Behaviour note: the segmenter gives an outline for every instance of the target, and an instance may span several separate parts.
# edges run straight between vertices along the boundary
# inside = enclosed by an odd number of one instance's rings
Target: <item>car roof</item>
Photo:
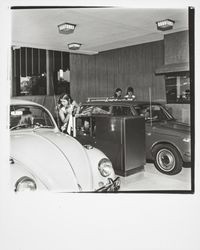
[[[43,106],[39,104],[31,101],[19,99],[17,98],[11,98],[10,101],[10,105],[34,105],[41,106],[41,107]]]
[[[110,100],[94,100],[88,101],[83,103],[83,105],[117,105],[115,104],[119,105],[121,104],[124,105],[133,105],[131,106],[141,105],[150,104],[150,102],[148,101],[138,101],[122,99],[114,99]],[[151,102],[152,105],[162,105],[161,103],[157,102]]]

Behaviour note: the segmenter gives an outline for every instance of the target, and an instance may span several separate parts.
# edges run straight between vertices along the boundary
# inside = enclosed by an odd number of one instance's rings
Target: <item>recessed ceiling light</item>
[[[77,43],[70,43],[69,45],[68,43],[68,48],[71,50],[78,50],[81,46],[83,44]]]
[[[157,26],[157,29],[163,31],[169,30],[172,29],[175,22],[176,21],[174,21],[170,19],[166,19],[161,21],[156,22]]]
[[[74,24],[68,23],[64,23],[59,25],[58,26],[59,33],[64,34],[69,34],[74,32],[76,25]]]

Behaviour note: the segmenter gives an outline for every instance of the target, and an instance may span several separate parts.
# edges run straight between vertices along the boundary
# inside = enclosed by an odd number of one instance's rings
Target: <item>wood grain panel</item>
[[[20,49],[15,49],[14,52],[14,68],[13,66],[14,70],[14,77],[19,77],[20,75]]]
[[[37,69],[39,69],[38,64],[39,58],[38,53],[38,49],[34,48],[33,49],[33,69],[32,67],[33,73],[32,71],[33,75],[38,75],[39,70]]]
[[[27,76],[31,76],[32,74],[32,48],[27,48]]]
[[[70,90],[73,99],[77,100],[79,102],[81,101],[83,97],[81,96],[86,96],[82,93],[86,92],[84,89],[82,78],[83,71],[82,68],[82,60],[84,63],[84,58],[83,58],[79,55],[73,56],[71,53],[70,58],[70,62],[73,67],[70,66],[70,83],[71,92]]]
[[[61,68],[61,51],[54,51],[54,69],[56,72],[60,70]]]
[[[71,79],[71,92],[74,98],[82,102],[89,96],[93,95],[98,96],[112,96],[116,87],[120,87],[123,91],[123,95],[125,95],[128,86],[132,86],[135,90],[137,100],[149,100],[149,87],[151,88],[152,98],[165,100],[164,79],[162,76],[156,76],[154,72],[156,68],[162,65],[164,61],[164,45],[163,40],[154,42],[107,51],[100,53],[94,56],[71,54],[70,57]]]
[[[96,87],[97,95],[99,92],[99,95],[103,96],[107,96],[107,64],[107,58],[106,56],[105,58],[103,53],[98,56],[98,60],[96,62]]]
[[[63,71],[67,71],[65,70],[70,69],[69,57],[69,53],[65,52],[62,52],[63,63],[62,68],[63,66]]]
[[[84,56],[84,60],[81,61],[81,66],[82,70],[81,75],[81,89],[80,96],[81,94],[81,97],[84,92],[88,93],[89,89],[88,91],[88,60],[89,60],[88,56]]]
[[[88,96],[91,96],[92,97],[96,95],[96,88],[94,83],[96,82],[96,57],[94,56],[90,56],[92,57],[88,57],[88,77],[87,81],[88,85]],[[84,99],[84,96],[83,97]]]
[[[46,50],[42,49],[38,50],[40,51],[39,55],[40,53],[40,58],[39,63],[40,61],[39,70],[40,75],[41,74],[45,72],[46,72]]]
[[[174,33],[166,35],[165,36],[164,40],[165,42],[165,64],[171,64],[176,63],[189,62],[189,42],[188,31],[183,31]]]
[[[152,51],[153,55],[152,66],[153,71],[152,74],[152,96],[153,100],[158,101],[165,102],[166,100],[165,89],[165,85],[164,76],[160,76],[156,75],[155,77],[155,69],[156,69],[161,65],[163,65],[164,61],[164,56],[160,58],[159,54],[163,54],[164,55],[164,45],[163,47],[164,42],[163,40],[163,43],[156,42],[153,44]]]
[[[21,47],[20,50],[20,74],[22,77],[26,77],[26,49],[25,47]]]
[[[107,77],[108,85],[107,83],[108,92],[108,96],[113,96],[114,92],[114,90],[118,87],[120,87],[120,84],[118,85],[117,86],[116,79],[117,78],[115,72],[116,72],[114,64],[115,63],[115,59],[113,54],[112,53],[108,53],[107,58],[107,66],[109,69],[109,74],[108,72]]]

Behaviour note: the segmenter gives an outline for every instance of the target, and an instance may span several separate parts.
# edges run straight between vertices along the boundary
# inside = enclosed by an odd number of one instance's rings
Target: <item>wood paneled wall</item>
[[[178,63],[189,62],[189,36],[188,31],[180,31],[182,32],[178,32],[170,34],[164,36],[164,40],[165,56],[165,64],[171,64]]]
[[[85,101],[87,97],[94,96],[112,96],[116,88],[118,87],[122,88],[124,96],[126,93],[127,86],[132,86],[134,88],[137,100],[149,100],[149,88],[151,88],[152,98],[153,100],[166,101],[165,92],[164,76],[156,76],[154,72],[157,67],[163,65],[164,61],[164,40],[159,41],[122,48],[104,52],[94,55],[90,55],[70,54],[70,80],[71,78],[70,84],[72,97],[79,102]]]

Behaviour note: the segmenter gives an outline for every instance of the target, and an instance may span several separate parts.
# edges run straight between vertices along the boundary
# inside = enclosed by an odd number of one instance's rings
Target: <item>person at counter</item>
[[[120,88],[116,88],[115,93],[114,91],[114,96],[112,96],[116,99],[118,99],[122,98],[122,89]]]
[[[61,121],[61,131],[64,132],[68,133],[70,135],[73,130],[74,124],[74,118],[75,114],[79,112],[79,106],[71,97],[71,96],[65,93],[61,95],[58,101],[58,114]]]
[[[128,87],[127,90],[127,92],[125,96],[123,97],[126,98],[128,100],[135,100],[136,98],[136,96],[134,94],[134,89],[132,87]]]

